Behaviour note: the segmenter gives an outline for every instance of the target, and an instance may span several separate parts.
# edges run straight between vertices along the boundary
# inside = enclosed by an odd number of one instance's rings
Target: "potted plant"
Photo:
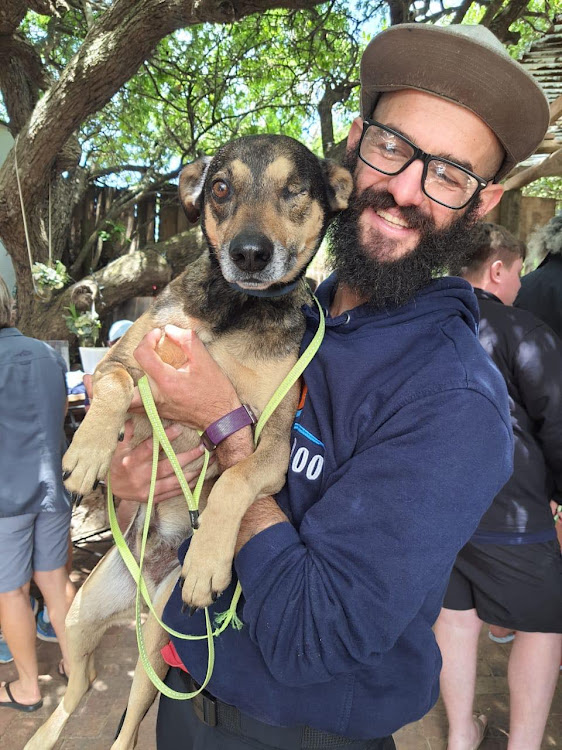
[[[53,266],[52,263],[46,264],[38,262],[33,263],[32,268],[32,276],[36,292],[40,299],[49,302],[54,292],[61,289],[71,281],[70,277],[64,264],[58,259]]]
[[[71,333],[77,336],[80,347],[95,347],[98,340],[101,327],[101,322],[97,313],[94,309],[86,311],[78,311],[72,303],[69,307],[65,308],[69,311],[69,315],[64,316],[67,327]]]

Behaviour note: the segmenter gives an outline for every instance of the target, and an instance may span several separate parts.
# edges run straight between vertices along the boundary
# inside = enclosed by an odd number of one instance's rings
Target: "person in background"
[[[562,339],[562,212],[560,212],[545,225],[531,236],[528,243],[530,256],[541,260],[540,265],[533,271],[522,277],[521,288],[515,301],[515,306],[531,312],[552,328],[558,336]]]
[[[562,558],[556,535],[550,501],[562,499],[562,342],[548,326],[529,312],[511,307],[521,286],[519,277],[525,256],[525,245],[500,226],[484,222],[475,228],[476,249],[458,274],[474,286],[480,309],[479,339],[507,383],[515,446],[513,474],[484,515],[474,535],[457,557],[435,631],[443,659],[441,690],[449,721],[448,750],[466,750],[472,729],[478,642],[483,621],[516,633],[509,659],[510,723],[508,750],[540,750],[542,739],[558,675],[562,646]],[[477,719],[484,730],[486,716]]]
[[[66,566],[71,512],[70,500],[62,484],[61,458],[64,441],[63,425],[66,408],[65,364],[61,357],[46,343],[22,335],[13,325],[12,299],[4,280],[0,277],[0,461],[0,547],[3,551],[0,569],[0,618],[3,636],[15,663],[19,679],[0,685],[0,707],[29,712],[39,709],[42,704],[38,680],[38,669],[35,647],[36,625],[29,594],[29,586],[32,575],[47,604],[62,653],[59,672],[64,677],[69,664],[64,624],[74,591],[69,582]]]
[[[120,339],[127,331],[133,324],[133,321],[128,320],[124,319],[125,320],[119,320],[114,322],[111,326],[108,333],[107,345],[110,347],[116,344]]]

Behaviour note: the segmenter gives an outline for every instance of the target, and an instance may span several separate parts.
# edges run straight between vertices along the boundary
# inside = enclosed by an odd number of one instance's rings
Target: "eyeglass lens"
[[[479,187],[478,181],[463,169],[433,157],[428,160],[423,189],[429,197],[451,208],[458,208],[467,203]],[[415,151],[411,144],[400,136],[377,125],[369,125],[363,136],[360,149],[360,156],[368,165],[379,171],[389,175],[397,174],[414,156]]]

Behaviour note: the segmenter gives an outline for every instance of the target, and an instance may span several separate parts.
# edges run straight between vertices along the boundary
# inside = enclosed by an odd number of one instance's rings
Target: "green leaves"
[[[357,68],[360,51],[364,43],[360,31],[368,10],[350,9],[346,3],[337,1],[305,12],[271,10],[230,25],[202,25],[178,32],[161,41],[155,54],[113,98],[103,111],[83,125],[81,136],[87,166],[98,169],[121,163],[149,164],[159,171],[165,171],[204,153],[212,153],[221,144],[241,135],[262,132],[281,132],[319,145],[317,107],[326,87],[347,87],[348,91],[337,106],[337,120],[346,123],[341,129],[342,136],[357,107],[358,72]],[[137,175],[131,173],[124,177],[129,184],[137,180]]]
[[[73,334],[77,336],[81,346],[95,346],[99,336],[99,332],[101,328],[101,322],[97,313],[95,310],[80,312],[76,309],[75,305],[72,304],[64,309],[69,310],[69,315],[63,316],[68,329]]]

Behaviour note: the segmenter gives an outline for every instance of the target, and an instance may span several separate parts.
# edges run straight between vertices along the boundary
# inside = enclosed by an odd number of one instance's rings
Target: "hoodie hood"
[[[333,274],[317,288],[316,294],[326,314],[326,326],[344,325],[352,329],[359,327],[368,319],[370,325],[388,326],[402,324],[409,321],[423,324],[425,318],[434,323],[449,317],[456,312],[464,321],[473,333],[477,334],[479,319],[479,309],[477,300],[472,287],[467,281],[457,277],[444,277],[436,279],[422,290],[408,303],[398,307],[378,310],[365,303],[334,318],[329,316],[329,311],[337,286],[337,273]]]
[[[528,260],[532,268],[532,264],[541,263],[548,254],[562,256],[562,211],[555,216],[545,225],[532,234],[528,241]]]

